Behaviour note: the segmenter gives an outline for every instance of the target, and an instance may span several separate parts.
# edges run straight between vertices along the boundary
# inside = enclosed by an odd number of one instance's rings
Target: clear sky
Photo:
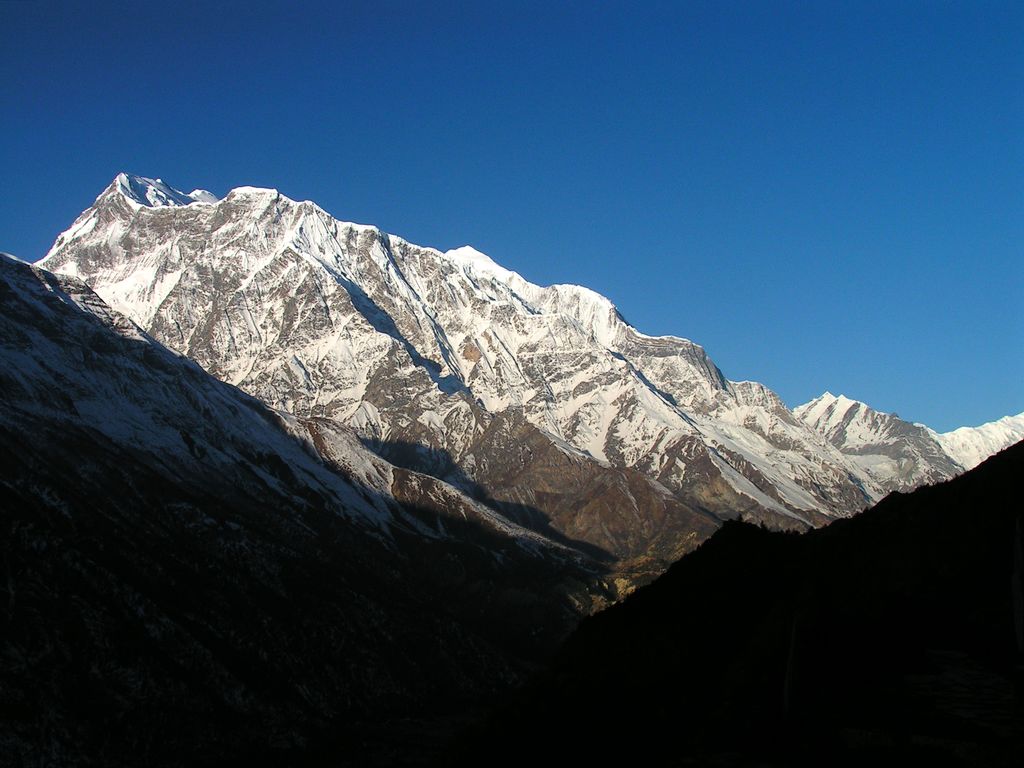
[[[809,2],[537,3],[515,2],[193,3],[15,2],[0,1],[0,249],[33,261],[121,170],[222,194],[238,185],[274,186],[292,198],[314,200],[340,219],[376,224],[413,242],[445,249],[469,243],[536,283],[582,283],[610,297],[640,331],[686,336],[704,345],[729,378],[762,380],[792,407],[828,389],[943,430],[1024,411],[1024,5],[1019,2]]]

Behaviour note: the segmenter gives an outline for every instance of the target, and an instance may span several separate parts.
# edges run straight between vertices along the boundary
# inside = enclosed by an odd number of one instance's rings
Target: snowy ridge
[[[109,441],[137,453],[159,455],[165,467],[184,467],[190,463],[200,441],[215,432],[218,438],[202,448],[208,466],[231,476],[238,472],[227,467],[247,465],[246,451],[254,445],[285,460],[307,482],[333,497],[338,513],[352,516],[385,530],[392,513],[368,506],[360,495],[304,452],[300,442],[288,436],[303,432],[294,416],[278,414],[283,431],[271,430],[251,399],[207,377],[189,360],[162,348],[133,323],[109,309],[88,287],[72,278],[57,278],[42,269],[0,260],[0,276],[20,305],[32,311],[35,325],[57,321],[56,303],[75,310],[70,321],[77,329],[75,340],[108,334],[138,345],[124,349],[132,355],[99,354],[91,366],[75,360],[75,347],[40,333],[36,327],[23,325],[20,332],[31,338],[29,346],[3,348],[4,362],[22,397],[16,398],[5,415],[16,418],[18,413],[35,414],[41,418],[55,409],[53,402],[70,402],[71,419],[103,434]],[[230,419],[189,430],[189,440],[182,436],[189,414],[199,408]],[[255,470],[273,490],[289,496],[290,492],[280,482]],[[61,381],[61,401],[47,395],[45,382]],[[180,400],[168,395],[168,380],[174,379]],[[102,366],[104,356],[115,358],[116,368]],[[130,388],[118,380],[123,377],[132,379]]]
[[[152,179],[124,173],[120,173],[113,182],[125,199],[139,206],[152,207],[179,206],[197,203],[211,204],[217,202],[218,198],[209,191],[198,189],[186,194],[172,188],[160,179]]]
[[[1006,416],[993,422],[976,427],[961,427],[946,433],[933,433],[946,452],[966,469],[972,469],[990,456],[1024,439],[1024,412],[1015,416]]]
[[[843,395],[836,396],[826,391],[821,397],[794,409],[794,414],[823,434],[831,441],[846,449],[854,450],[885,443],[888,434],[895,424],[906,424],[895,416],[874,410],[862,402],[850,399]]]
[[[443,256],[467,270],[481,276],[491,276],[506,283],[517,280],[522,281],[521,277],[516,273],[499,266],[489,257],[469,245],[444,252]]]

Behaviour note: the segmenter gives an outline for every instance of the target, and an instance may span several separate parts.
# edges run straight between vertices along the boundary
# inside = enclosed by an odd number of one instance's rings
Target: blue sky
[[[417,243],[443,248],[469,243],[537,283],[582,283],[610,297],[639,330],[685,336],[703,344],[728,377],[764,381],[793,406],[829,389],[943,430],[1024,411],[1024,5],[972,2],[794,3],[435,3],[171,4],[0,2],[0,176],[6,188],[0,212],[0,249],[34,260],[120,170],[161,178],[182,190],[203,187],[220,194],[242,184],[273,186],[295,199],[313,199],[339,218],[374,224]]]

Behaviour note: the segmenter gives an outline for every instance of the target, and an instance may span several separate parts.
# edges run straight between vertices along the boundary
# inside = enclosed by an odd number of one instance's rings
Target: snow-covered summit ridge
[[[311,227],[322,231],[348,229],[358,232],[373,231],[383,240],[431,254],[477,280],[494,280],[508,292],[510,297],[535,312],[563,312],[571,316],[597,341],[607,347],[614,347],[616,338],[624,331],[641,340],[678,342],[700,348],[686,338],[670,335],[654,336],[643,333],[629,325],[610,299],[582,285],[566,283],[544,286],[530,282],[517,273],[500,265],[480,250],[468,245],[446,251],[414,244],[396,235],[385,233],[376,226],[339,219],[310,200],[296,201],[274,188],[245,185],[234,187],[222,199],[201,188],[187,194],[172,187],[162,180],[120,172],[99,199],[114,194],[124,199],[135,209],[179,207],[197,204],[246,203],[259,200],[261,205],[275,204],[306,212],[315,219]],[[89,234],[97,223],[92,209],[84,212],[69,229],[62,233],[39,264],[45,264],[52,255],[75,239]]]
[[[210,204],[218,202],[219,198],[210,191],[201,189],[194,189],[192,192],[188,193],[188,197],[197,202],[206,203],[210,203]]]
[[[820,397],[794,409],[794,415],[822,435],[845,455],[847,459],[885,491],[902,490],[947,479],[963,471],[961,465],[947,454],[931,432],[925,427],[904,421],[896,415],[877,411],[864,403],[847,397],[826,392]]]
[[[945,433],[933,433],[945,451],[967,469],[973,468],[990,456],[1024,439],[1024,412],[1016,415],[1004,417],[977,427],[961,427]]]
[[[866,403],[849,398],[842,394],[837,396],[827,391],[818,397],[793,409],[794,414],[805,422],[813,425],[821,431],[826,432],[844,421],[851,409],[866,409],[883,416],[888,415],[870,408]]]
[[[216,203],[153,207],[126,204],[120,188],[107,191],[60,236],[43,262],[49,269],[85,279],[104,299],[164,342],[195,359],[210,372],[291,413],[335,417],[371,439],[438,447],[476,473],[476,437],[493,416],[511,411],[559,445],[607,465],[642,473],[688,504],[698,502],[709,477],[720,486],[709,504],[806,519],[810,509],[845,514],[867,503],[870,493],[848,480],[850,472],[841,456],[758,387],[733,387],[699,346],[676,337],[647,337],[630,326],[607,298],[579,285],[536,286],[471,246],[446,252],[421,247],[373,227],[340,221],[310,201],[296,202],[272,189],[240,186]],[[814,478],[828,473],[829,494],[818,499]]]
[[[151,208],[189,205],[194,203],[213,204],[219,199],[209,191],[197,189],[187,194],[171,187],[162,180],[139,176],[123,172],[118,174],[111,186],[132,204]]]
[[[458,248],[446,251],[442,255],[449,260],[479,274],[492,276],[506,283],[517,279],[522,280],[520,275],[499,265],[488,256],[471,246],[466,245]]]
[[[545,287],[526,281],[519,273],[505,268],[498,264],[489,256],[471,246],[467,245],[443,252],[443,257],[480,275],[492,276],[507,284],[541,290]],[[584,286],[576,284],[560,283],[545,286],[549,290],[558,294],[575,296],[578,301],[599,306],[607,310],[615,310],[614,304],[606,297]]]
[[[477,248],[467,245],[445,251],[411,243],[396,235],[385,233],[376,226],[339,219],[310,200],[298,201],[283,194],[275,188],[245,185],[234,187],[222,199],[201,188],[186,194],[161,180],[122,172],[117,175],[105,194],[115,192],[136,208],[161,208],[186,206],[198,203],[208,205],[253,199],[306,209],[323,222],[361,232],[373,231],[394,244],[404,244],[419,250],[431,253],[477,279],[492,279],[509,290],[514,297],[539,312],[564,312],[574,317],[593,338],[604,346],[613,347],[618,336],[624,331],[640,340],[655,342],[681,343],[704,351],[689,339],[676,335],[652,335],[641,332],[629,324],[612,301],[603,295],[583,285],[568,283],[560,283],[544,286],[529,281],[516,272],[503,267]],[[96,223],[87,210],[68,230],[61,234],[41,263],[57,250],[79,236],[88,234]]]

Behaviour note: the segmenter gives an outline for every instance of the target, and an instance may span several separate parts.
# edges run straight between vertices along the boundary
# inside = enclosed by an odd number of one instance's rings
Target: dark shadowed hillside
[[[571,551],[505,522],[438,480],[385,464],[345,431],[289,419],[171,353],[108,308],[81,282],[0,258],[0,766],[366,765],[427,755],[451,714],[513,684],[555,647],[597,595],[589,590],[597,575]]]
[[[584,621],[563,648],[549,672],[492,718],[490,727],[474,734],[457,760],[470,764],[487,754],[513,765],[537,753],[607,765],[628,757],[631,764],[656,765],[857,765],[894,763],[919,765],[1019,765],[1024,755],[1024,714],[1020,699],[1022,557],[1019,480],[1024,469],[1024,444],[1015,445],[962,477],[906,495],[894,494],[863,515],[800,536],[731,522],[657,581],[618,605]]]

